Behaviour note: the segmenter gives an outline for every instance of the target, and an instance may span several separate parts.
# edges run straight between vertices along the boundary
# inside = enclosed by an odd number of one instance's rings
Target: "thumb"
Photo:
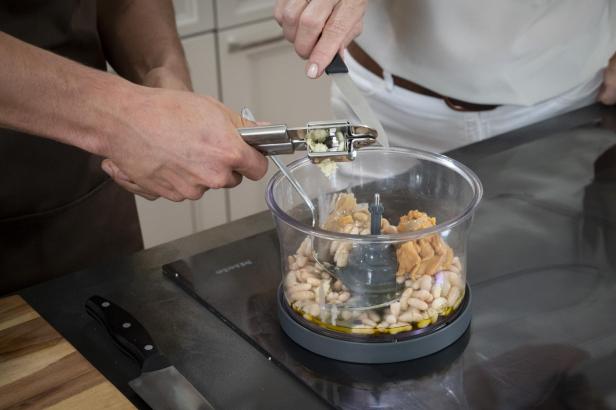
[[[607,85],[604,83],[601,88],[598,97],[599,101],[606,105],[612,105],[616,104],[616,87],[612,87]]]

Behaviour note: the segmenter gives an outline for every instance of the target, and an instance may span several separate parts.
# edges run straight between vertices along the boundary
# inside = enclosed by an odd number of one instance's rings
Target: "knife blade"
[[[376,129],[378,137],[378,142],[384,147],[389,147],[389,143],[387,135],[384,130],[380,121],[370,106],[365,98],[352,80],[348,73],[348,69],[346,65],[339,54],[336,54],[332,61],[325,70],[328,75],[340,90],[343,96],[347,102],[359,119],[361,123],[365,124]]]
[[[151,407],[156,410],[175,410],[179,409],[194,410],[213,410],[214,408],[168,360],[160,351],[147,331],[132,315],[116,304],[98,295],[93,295],[86,303],[86,312],[105,327],[113,340],[122,351],[138,362],[141,367],[141,375],[128,383],[132,389]]]

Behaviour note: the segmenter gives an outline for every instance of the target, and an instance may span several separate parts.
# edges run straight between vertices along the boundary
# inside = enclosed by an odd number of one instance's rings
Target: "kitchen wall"
[[[304,74],[304,61],[295,55],[292,45],[284,40],[281,29],[273,18],[274,0],[174,0],[177,24],[190,68],[194,87],[197,93],[215,96],[232,108],[238,111],[245,106],[250,108],[258,119],[274,122],[286,123],[290,126],[305,125],[308,121],[332,119],[329,101],[329,79],[323,78],[315,81],[307,79]],[[138,197],[137,204],[146,248],[153,246],[205,229],[256,213],[267,209],[264,198],[265,189],[268,179],[277,171],[271,161],[268,173],[261,181],[255,182],[246,180],[238,187],[228,190],[213,190],[206,192],[201,200],[176,203],[162,199],[151,202]]]

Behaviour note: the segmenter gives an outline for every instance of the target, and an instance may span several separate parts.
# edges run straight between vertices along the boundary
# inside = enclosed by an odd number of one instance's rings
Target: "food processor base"
[[[461,303],[455,319],[441,328],[404,340],[358,342],[336,338],[310,330],[295,319],[286,305],[281,285],[278,289],[277,305],[279,321],[284,332],[294,341],[303,347],[315,353],[332,359],[356,363],[371,364],[401,362],[426,356],[438,352],[458,340],[464,333],[470,324],[471,318],[471,295],[470,288],[466,286],[465,296]]]

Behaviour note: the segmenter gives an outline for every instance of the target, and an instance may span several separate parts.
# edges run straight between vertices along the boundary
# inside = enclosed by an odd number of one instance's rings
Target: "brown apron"
[[[110,180],[100,167],[101,158],[74,147],[38,137],[0,128],[0,295],[45,280],[99,263],[111,257],[128,254],[143,248],[143,244],[133,195],[123,190]],[[96,25],[96,0],[1,0],[0,5],[0,30],[21,40],[92,67],[105,70],[106,64]]]

